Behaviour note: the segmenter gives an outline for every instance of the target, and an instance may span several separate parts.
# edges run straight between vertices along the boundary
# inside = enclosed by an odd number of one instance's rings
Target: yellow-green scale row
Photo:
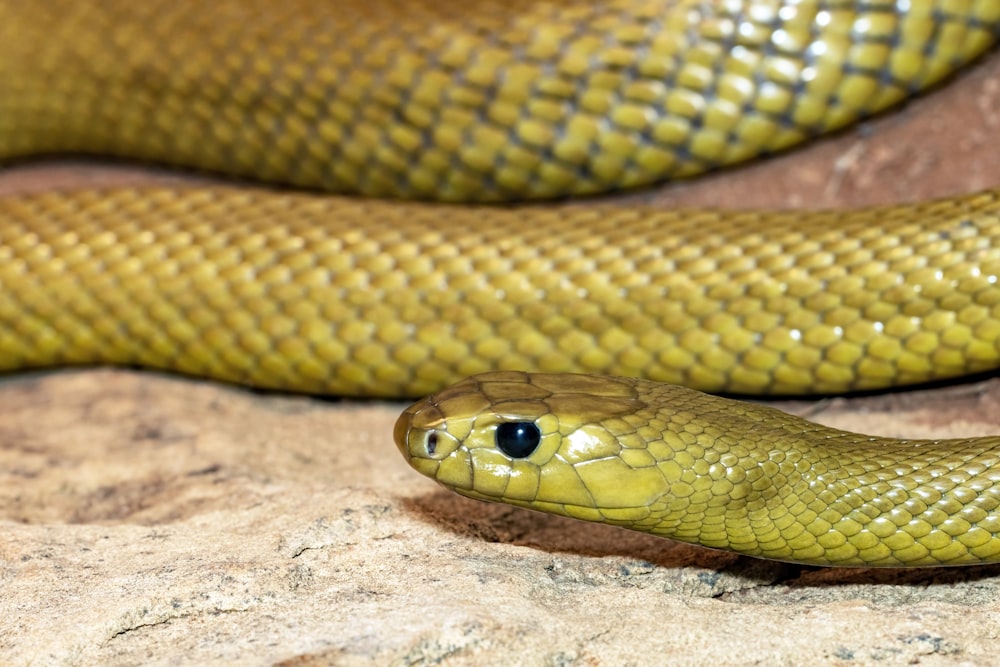
[[[865,0],[745,0],[725,3],[700,0],[476,0],[460,3],[423,0],[216,0],[208,4],[191,0],[43,0],[29,2],[0,1],[0,160],[54,152],[79,152],[130,157],[328,191],[449,201],[535,199],[627,188],[685,176],[785,148],[878,111],[939,80],[990,47],[1000,22],[1000,6],[992,0]]]
[[[73,364],[131,364],[276,389],[360,396],[413,396],[428,393],[473,373],[496,369],[610,373],[740,393],[841,392],[958,376],[997,367],[1000,354],[1000,198],[993,192],[926,204],[838,214],[681,212],[589,206],[499,208],[370,201],[239,189],[150,189],[31,195],[0,202],[0,370]]]

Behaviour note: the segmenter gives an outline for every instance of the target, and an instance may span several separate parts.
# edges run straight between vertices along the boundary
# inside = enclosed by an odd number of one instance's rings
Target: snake
[[[461,493],[619,525],[757,556],[821,564],[916,565],[997,561],[993,439],[930,443],[877,440],[831,432],[781,413],[692,392],[819,394],[888,388],[995,370],[1000,360],[1000,191],[864,210],[799,212],[676,210],[577,199],[722,169],[849,125],[940,82],[991,47],[1000,31],[1000,7],[989,2],[930,0],[474,0],[464,3],[378,0],[104,1],[0,1],[0,162],[15,163],[55,154],[97,155],[226,176],[231,182],[66,190],[0,195],[0,371],[99,365],[141,367],[269,390],[374,398],[433,396],[401,416],[394,438],[413,466]]]

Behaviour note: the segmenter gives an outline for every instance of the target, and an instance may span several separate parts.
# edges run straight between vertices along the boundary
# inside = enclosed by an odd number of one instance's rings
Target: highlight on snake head
[[[682,387],[628,378],[510,372],[476,375],[412,405],[398,419],[393,433],[398,447],[413,468],[450,489],[467,496],[595,522],[608,523],[685,542],[765,558],[808,564],[901,567],[1000,562],[1000,472],[994,474],[1000,438],[931,441],[878,438],[827,428],[765,406],[711,396]]]

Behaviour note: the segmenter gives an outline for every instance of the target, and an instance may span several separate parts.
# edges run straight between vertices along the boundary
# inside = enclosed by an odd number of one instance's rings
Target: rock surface
[[[416,665],[881,664],[992,664],[1000,637],[1000,566],[906,571],[810,568],[746,559],[624,531],[458,498],[409,470],[391,443],[391,426],[402,404],[333,402],[303,397],[271,396],[195,381],[127,371],[93,370],[16,375],[0,379],[0,663],[13,665],[164,664]],[[1000,125],[1000,63],[996,54],[948,88],[803,152],[662,191],[653,197],[665,205],[836,206],[945,195],[1000,184],[1000,154],[989,146]],[[885,435],[940,436],[1000,433],[1000,382],[990,380],[943,389],[784,407],[840,427]],[[150,172],[83,164],[25,166],[0,176],[0,192],[154,178]]]

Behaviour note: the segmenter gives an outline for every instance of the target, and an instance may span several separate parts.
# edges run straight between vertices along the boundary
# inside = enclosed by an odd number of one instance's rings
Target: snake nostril
[[[432,456],[435,454],[438,443],[438,439],[439,437],[436,431],[432,431],[427,434],[426,440],[426,448],[427,454]]]

